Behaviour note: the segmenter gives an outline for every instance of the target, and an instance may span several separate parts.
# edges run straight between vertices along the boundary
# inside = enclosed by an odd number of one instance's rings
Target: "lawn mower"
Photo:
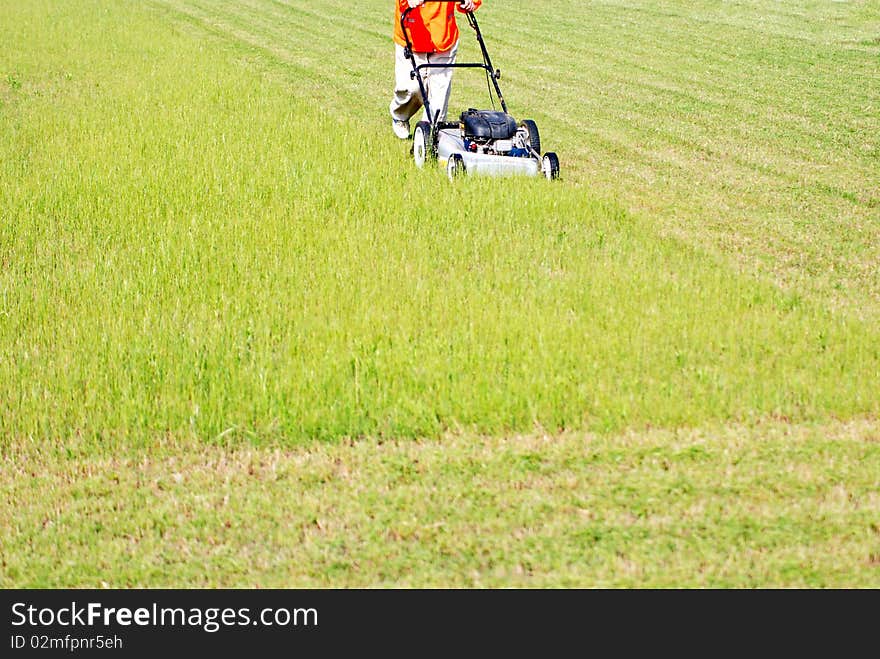
[[[450,180],[462,175],[512,175],[543,176],[550,180],[559,178],[559,160],[554,152],[541,153],[541,140],[536,122],[529,119],[518,122],[509,113],[499,85],[501,72],[493,67],[476,18],[473,13],[466,14],[469,26],[473,29],[484,61],[446,64],[417,64],[406,20],[413,8],[406,8],[401,15],[401,25],[406,43],[404,54],[412,64],[411,78],[417,81],[428,120],[418,121],[413,132],[412,152],[417,168],[436,162],[445,167]],[[481,110],[470,108],[462,112],[458,122],[439,121],[439,109],[433,112],[430,106],[423,71],[432,68],[476,68],[485,70],[493,107],[492,88],[503,110]],[[460,2],[460,0],[426,0],[440,2]]]

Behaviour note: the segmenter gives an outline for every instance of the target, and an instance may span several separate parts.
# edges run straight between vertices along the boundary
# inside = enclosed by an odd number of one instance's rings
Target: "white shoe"
[[[392,128],[395,135],[399,138],[403,140],[410,138],[410,129],[409,122],[407,121],[393,119],[392,124]]]

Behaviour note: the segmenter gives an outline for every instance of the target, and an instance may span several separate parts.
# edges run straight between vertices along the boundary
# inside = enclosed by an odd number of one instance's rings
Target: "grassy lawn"
[[[63,450],[18,446],[3,457],[0,489],[0,522],[10,533],[0,549],[4,586],[153,587],[672,587],[880,587],[880,433],[876,422],[861,421],[820,426],[762,423],[754,426],[599,435],[574,433],[493,438],[457,434],[440,440],[363,441],[289,449],[216,446],[168,439],[149,448],[102,455],[75,443]]]
[[[0,28],[10,39],[0,53],[0,363],[0,585],[551,586],[874,586],[880,585],[880,421],[880,198],[876,189],[880,167],[880,9],[863,3],[567,2],[546,15],[524,0],[481,10],[481,20],[513,113],[538,120],[545,147],[561,153],[563,181],[464,180],[450,185],[441,171],[418,172],[388,126],[390,3],[152,0],[146,3],[30,0],[0,7]],[[460,72],[451,106],[464,107],[485,98],[484,81]]]

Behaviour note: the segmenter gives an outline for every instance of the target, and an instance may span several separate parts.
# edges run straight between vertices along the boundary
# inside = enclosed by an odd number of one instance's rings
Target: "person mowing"
[[[395,87],[390,109],[394,134],[401,139],[408,139],[410,135],[410,120],[424,105],[417,81],[411,78],[412,65],[404,54],[406,42],[401,26],[401,15],[408,7],[413,9],[407,17],[406,24],[417,65],[428,64],[454,64],[458,45],[459,31],[454,12],[471,13],[481,5],[482,0],[463,0],[459,3],[418,0],[396,0],[394,39],[395,47]],[[425,81],[429,104],[433,112],[439,111],[438,121],[445,121],[451,87],[453,68],[426,69]]]

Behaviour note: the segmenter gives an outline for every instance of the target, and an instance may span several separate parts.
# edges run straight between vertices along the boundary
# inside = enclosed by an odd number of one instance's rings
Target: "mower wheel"
[[[525,129],[528,137],[528,142],[532,150],[539,155],[541,154],[541,143],[539,131],[536,124],[533,120],[527,119],[521,123],[521,127]]]
[[[459,177],[465,174],[466,170],[464,160],[461,154],[457,153],[452,153],[447,162],[447,173],[450,180],[454,180]]]
[[[542,159],[541,170],[543,175],[549,180],[554,180],[559,178],[560,170],[559,160],[556,154],[552,152],[547,152]]]
[[[413,155],[416,166],[422,168],[427,162],[436,160],[436,149],[433,142],[431,124],[426,121],[421,121],[416,124],[413,134]]]

